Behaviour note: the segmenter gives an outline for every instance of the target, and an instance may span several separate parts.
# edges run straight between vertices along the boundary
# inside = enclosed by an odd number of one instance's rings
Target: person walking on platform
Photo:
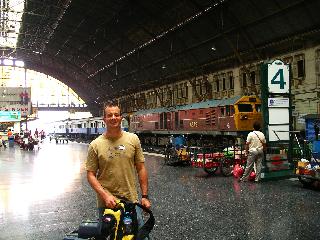
[[[249,176],[254,167],[254,163],[256,163],[256,173],[255,182],[259,182],[261,174],[262,162],[264,156],[264,152],[266,147],[266,140],[264,135],[260,130],[261,127],[259,122],[254,122],[253,126],[254,130],[248,134],[246,142],[246,152],[248,156],[247,161],[246,168],[243,175],[240,179],[240,181],[248,181]]]
[[[10,128],[9,130],[8,128],[8,130],[7,134],[9,147],[13,147],[14,145],[14,138],[13,133]]]
[[[36,138],[39,138],[39,133],[37,129],[37,127],[34,134]]]
[[[0,136],[0,147],[4,146],[2,147],[6,148],[6,144],[4,139],[3,139],[1,135]]]
[[[97,194],[97,198],[99,217],[101,218],[105,208],[115,208],[117,199],[134,202],[138,202],[138,195],[135,171],[137,172],[142,196],[141,200],[141,204],[150,209],[151,203],[148,197],[148,176],[144,161],[145,161],[139,138],[135,134],[127,132],[121,130],[121,124],[122,118],[119,106],[113,104],[109,104],[104,109],[104,121],[107,128],[104,133],[90,143],[88,150],[88,154],[86,162],[87,178],[89,183]],[[142,214],[140,208],[136,208],[139,226],[143,226]]]

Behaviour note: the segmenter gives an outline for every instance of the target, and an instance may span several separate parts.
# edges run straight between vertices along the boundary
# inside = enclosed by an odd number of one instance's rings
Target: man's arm
[[[136,168],[138,175],[141,190],[141,194],[144,195],[148,195],[148,177],[147,170],[146,170],[144,162],[138,162],[140,163],[136,163]],[[151,204],[149,199],[147,198],[142,198],[141,200],[141,204],[146,207],[149,208],[151,207]]]
[[[87,171],[87,179],[92,188],[94,189],[97,194],[101,197],[105,204],[107,208],[112,208],[116,207],[116,199],[112,194],[108,192],[104,189],[103,188],[99,182],[96,177],[96,173],[93,171]]]

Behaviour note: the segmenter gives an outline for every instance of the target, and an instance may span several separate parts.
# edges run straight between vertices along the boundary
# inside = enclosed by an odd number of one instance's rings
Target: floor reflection
[[[40,150],[30,151],[21,150],[17,145],[13,148],[2,149],[0,157],[0,221],[4,221],[9,214],[13,217],[18,217],[22,219],[28,219],[30,206],[36,202],[55,198],[67,191],[71,191],[74,181],[80,178],[81,171],[84,171],[82,166],[85,156],[81,156],[75,151],[71,151],[66,145],[62,145],[45,142],[42,145]],[[79,145],[80,148],[87,147]]]

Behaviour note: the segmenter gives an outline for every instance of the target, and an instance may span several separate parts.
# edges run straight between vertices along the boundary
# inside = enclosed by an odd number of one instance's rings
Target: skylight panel
[[[24,0],[1,0],[0,3],[0,47],[3,48],[16,48],[18,37],[20,27],[24,8]]]

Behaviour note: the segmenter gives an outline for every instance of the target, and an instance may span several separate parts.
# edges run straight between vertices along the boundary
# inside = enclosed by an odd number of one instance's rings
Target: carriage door
[[[87,125],[87,132],[86,133],[88,137],[90,134],[90,130],[91,124],[88,120]]]
[[[175,112],[174,115],[174,129],[177,130],[179,129],[179,117],[178,112]]]
[[[163,128],[166,129],[168,128],[168,117],[167,113],[163,113]]]
[[[69,132],[69,126],[71,129],[71,123],[67,123],[66,126],[66,133],[68,136]]]
[[[98,121],[95,121],[95,134],[99,133],[98,132]]]
[[[171,130],[173,126],[172,127],[173,123],[173,121],[172,117],[173,119],[173,114],[169,113],[167,113],[167,129],[170,130]]]
[[[163,117],[164,113],[160,113],[160,129],[163,129]]]

